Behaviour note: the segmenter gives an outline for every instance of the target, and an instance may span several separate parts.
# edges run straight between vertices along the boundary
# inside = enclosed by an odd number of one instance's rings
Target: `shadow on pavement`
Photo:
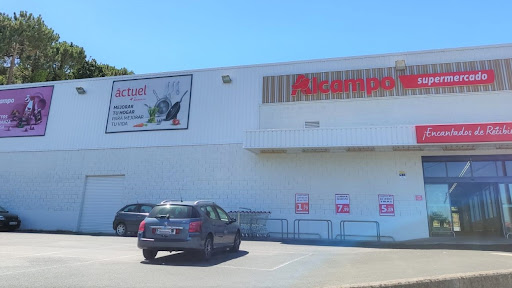
[[[174,252],[169,255],[169,252],[163,251],[158,252],[157,257],[153,260],[144,260],[140,262],[141,264],[152,265],[179,266],[209,267],[221,264],[225,262],[245,256],[250,252],[241,250],[239,252],[233,253],[226,251],[215,251],[211,258],[207,261],[202,259],[197,253],[191,252]]]

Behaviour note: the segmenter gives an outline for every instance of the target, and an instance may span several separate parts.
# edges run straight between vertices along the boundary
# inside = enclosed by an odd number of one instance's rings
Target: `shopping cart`
[[[250,238],[259,237],[268,237],[270,236],[267,230],[267,220],[270,216],[271,212],[269,211],[253,211],[249,209],[245,210],[232,211],[228,212],[231,217],[236,218],[240,226],[242,237],[252,237]]]

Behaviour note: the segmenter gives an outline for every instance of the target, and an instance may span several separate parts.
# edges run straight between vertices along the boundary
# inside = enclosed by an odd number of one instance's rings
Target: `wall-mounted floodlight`
[[[401,71],[399,70],[404,70],[406,69],[406,65],[405,60],[396,60],[395,63],[395,69]]]
[[[226,83],[231,83],[232,81],[232,80],[229,75],[222,75],[222,79],[223,83],[228,84]]]
[[[85,94],[86,92],[84,88],[82,87],[76,87],[76,90],[78,94]]]

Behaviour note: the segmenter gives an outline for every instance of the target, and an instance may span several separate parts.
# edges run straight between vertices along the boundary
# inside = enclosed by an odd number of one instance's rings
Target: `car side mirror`
[[[230,218],[229,223],[230,224],[237,222],[237,219],[234,218]]]

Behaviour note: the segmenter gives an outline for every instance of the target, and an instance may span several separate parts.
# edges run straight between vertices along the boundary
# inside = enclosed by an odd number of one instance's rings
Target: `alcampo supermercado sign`
[[[396,83],[394,78],[387,76],[381,79],[373,77],[369,78],[350,79],[342,80],[334,80],[330,82],[327,80],[319,81],[316,76],[311,79],[300,73],[296,79],[294,84],[292,84],[292,96],[296,96],[299,91],[305,95],[310,95],[320,93],[326,94],[329,93],[340,93],[354,91],[366,91],[367,96],[371,96],[373,92],[381,88],[385,90],[391,90],[395,88]],[[445,73],[417,74],[415,75],[400,75],[399,77],[404,89],[413,89],[442,87],[484,85],[494,83],[494,70],[478,70],[476,71],[468,71]]]
[[[512,90],[512,83],[506,80],[512,78],[512,59],[498,59],[492,60],[410,66],[403,71],[398,71],[393,67],[368,69],[324,72],[274,76],[267,76],[263,78],[263,103],[272,103],[306,101],[382,97],[423,95],[427,94],[468,93],[468,87],[479,86],[478,92],[491,91]]]

